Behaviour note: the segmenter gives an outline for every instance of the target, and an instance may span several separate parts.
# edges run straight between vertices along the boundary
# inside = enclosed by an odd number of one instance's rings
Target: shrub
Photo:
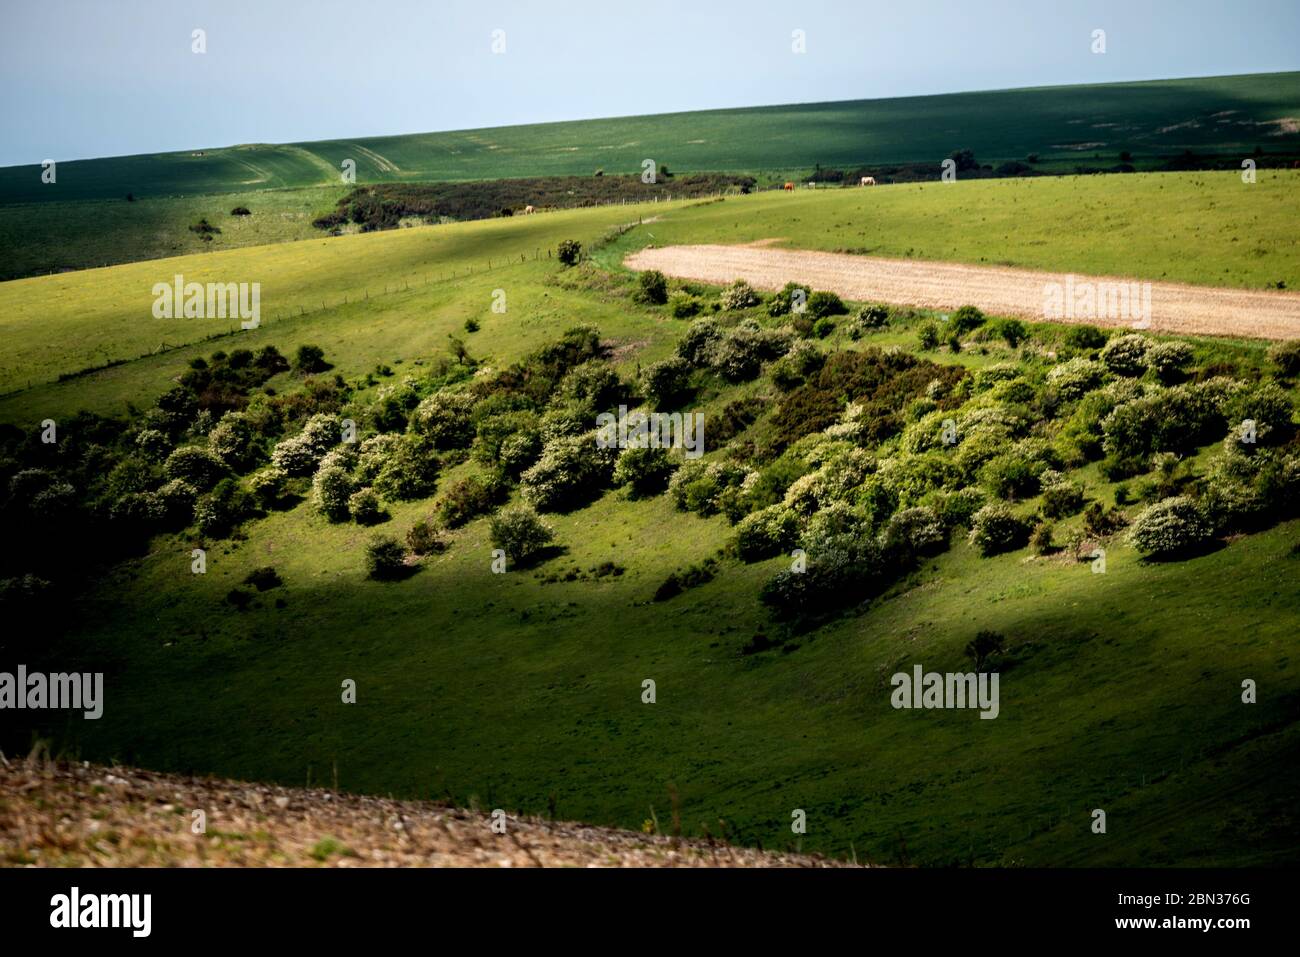
[[[353,489],[352,481],[346,469],[337,465],[321,467],[314,476],[312,484],[312,502],[315,508],[333,521],[342,521],[348,517],[349,499]]]
[[[1092,352],[1104,346],[1106,342],[1106,334],[1098,328],[1090,325],[1078,325],[1070,328],[1066,333],[1064,339],[1065,346],[1072,351],[1079,352]]]
[[[759,304],[761,300],[759,296],[746,281],[738,279],[725,288],[720,295],[719,301],[722,309],[728,311],[742,310]]]
[[[798,515],[783,505],[773,505],[750,514],[740,521],[736,528],[736,546],[739,557],[746,562],[753,562],[772,557],[794,546],[798,538],[800,523]]]
[[[414,435],[405,435],[392,449],[379,467],[371,482],[376,491],[389,501],[405,501],[425,497],[433,493],[440,465],[432,443],[422,437]],[[366,464],[363,457],[361,463]]]
[[[1188,553],[1207,542],[1211,536],[1211,529],[1199,512],[1195,502],[1183,495],[1164,499],[1144,509],[1135,519],[1129,532],[1129,542],[1145,556],[1156,558],[1174,557]]]
[[[272,464],[288,476],[305,476],[313,473],[319,459],[309,442],[300,435],[283,440],[277,444],[272,453]]]
[[[939,339],[939,332],[937,324],[932,321],[926,321],[917,329],[918,343],[922,350],[932,350],[938,347]]]
[[[1063,400],[1069,401],[1077,399],[1098,388],[1102,383],[1106,375],[1106,368],[1102,363],[1079,356],[1056,365],[1047,373],[1047,381],[1057,392]]]
[[[848,310],[839,296],[834,292],[818,290],[808,296],[806,308],[806,315],[815,321],[829,317],[846,314]]]
[[[711,318],[702,318],[692,322],[678,342],[676,354],[695,367],[705,367],[710,364],[713,348],[723,339],[723,332],[715,320]]]
[[[819,371],[825,361],[825,356],[814,344],[801,340],[795,344],[785,356],[772,365],[770,372],[773,383],[783,391],[788,391],[804,383],[809,376]]]
[[[247,216],[251,215],[251,211],[247,207],[240,205],[242,206],[237,206],[232,209],[230,214],[233,216]]]
[[[649,496],[663,491],[667,486],[675,467],[666,450],[662,448],[645,448],[632,447],[623,450],[619,456],[613,474],[614,486],[629,486],[634,496]]]
[[[962,336],[969,334],[985,322],[985,317],[981,310],[972,305],[962,305],[949,317],[949,326],[955,335]]]
[[[812,330],[812,335],[817,338],[827,338],[834,330],[836,326],[835,321],[828,317],[824,317],[815,321]]]
[[[1039,490],[1039,478],[1046,465],[1054,464],[1052,453],[1040,443],[1027,440],[1016,444],[1005,452],[996,455],[981,467],[979,474],[982,484],[997,497],[1007,499],[1029,497]]]
[[[457,528],[477,517],[491,511],[494,506],[503,500],[507,490],[503,484],[494,477],[468,476],[452,484],[438,501],[436,509],[443,526],[447,528]]]
[[[914,557],[935,554],[947,547],[948,529],[940,517],[932,508],[920,506],[900,510],[891,517],[882,534],[882,544],[888,553],[909,563]]]
[[[301,433],[302,439],[307,443],[318,460],[342,441],[342,430],[340,420],[335,416],[317,412],[306,422]]]
[[[668,301],[667,283],[666,278],[662,272],[655,270],[648,270],[639,274],[638,281],[637,297],[639,301],[660,306]]]
[[[992,631],[982,630],[976,634],[975,638],[965,646],[965,653],[972,661],[977,672],[982,670],[991,658],[1003,654],[1005,649],[1005,638],[1000,634]]]
[[[250,491],[264,508],[272,508],[279,504],[284,496],[288,475],[284,470],[276,466],[270,466],[253,474],[248,481]]]
[[[427,520],[419,520],[407,531],[406,540],[407,546],[413,554],[420,556],[445,550],[447,546],[446,542],[439,534],[437,527],[431,522]]]
[[[586,503],[600,494],[612,476],[617,449],[600,449],[593,433],[561,438],[546,444],[539,461],[521,475],[521,488],[524,498],[539,511],[564,511]]]
[[[996,322],[992,327],[992,332],[1006,343],[1010,348],[1014,349],[1027,339],[1029,334],[1027,326],[1019,320],[1013,319],[1004,319]]]
[[[1300,375],[1300,340],[1291,340],[1274,344],[1269,350],[1268,357],[1277,370],[1279,375],[1286,378],[1293,378]]]
[[[408,570],[405,561],[406,553],[401,543],[391,536],[381,536],[372,540],[366,547],[366,566],[369,577],[378,580],[395,580],[405,576]]]
[[[223,417],[208,435],[208,447],[230,470],[242,471],[252,464],[258,451],[254,446],[255,434],[246,417],[240,413],[230,412]]]
[[[1100,353],[1100,359],[1110,372],[1120,376],[1133,377],[1140,376],[1146,367],[1146,356],[1150,343],[1145,337],[1134,334],[1127,334],[1110,339]]]
[[[1192,362],[1193,350],[1186,342],[1155,342],[1147,351],[1145,358],[1148,367],[1164,384],[1171,384],[1184,377],[1187,366]]]
[[[773,317],[787,315],[794,311],[802,312],[806,306],[811,292],[810,288],[794,282],[789,282],[768,301],[767,309],[768,314]]]
[[[435,448],[442,449],[469,448],[474,438],[476,430],[471,416],[476,399],[467,392],[449,392],[441,391],[434,394],[421,401],[411,416],[411,428],[416,432],[429,437]]]
[[[999,503],[991,503],[981,508],[973,515],[969,541],[986,557],[1023,547],[1027,533],[1026,523],[1014,515],[1008,507]]]
[[[353,493],[348,497],[347,507],[352,517],[358,524],[365,525],[375,524],[382,520],[384,513],[378,496],[372,488],[366,487]]]
[[[855,339],[864,334],[884,328],[888,325],[890,313],[888,307],[882,304],[869,304],[859,309],[852,319],[850,327],[850,333]]]
[[[298,347],[295,357],[295,368],[300,372],[306,374],[313,374],[327,371],[331,366],[325,361],[323,349],[315,345],[305,344]]]
[[[695,316],[702,310],[703,302],[698,297],[684,293],[676,293],[671,298],[669,305],[670,314],[676,319],[687,319]]]
[[[203,535],[215,538],[224,537],[253,512],[253,503],[250,496],[240,488],[234,480],[227,478],[218,483],[209,494],[196,502],[194,516],[195,524]]]
[[[501,510],[491,518],[490,533],[492,544],[503,551],[509,561],[517,565],[526,565],[537,557],[554,539],[553,529],[540,518],[536,511],[526,505],[521,505]]]
[[[560,262],[566,266],[576,266],[581,257],[582,247],[580,242],[573,240],[565,240],[560,242],[557,248],[557,257]]]
[[[757,376],[761,370],[765,344],[761,333],[757,330],[742,326],[733,330],[714,346],[710,355],[710,365],[728,381],[734,383],[751,380]]]
[[[538,460],[543,450],[543,441],[540,432],[534,429],[529,429],[512,434],[502,442],[498,458],[498,462],[504,473],[513,479],[517,479]]]
[[[197,446],[186,446],[177,449],[170,454],[164,464],[164,471],[169,479],[180,479],[202,491],[210,490],[227,471],[223,462],[208,450]]]
[[[674,356],[648,366],[642,371],[640,379],[641,390],[656,408],[670,407],[678,402],[687,391],[691,369],[690,363],[680,356]]]
[[[1042,489],[1042,512],[1048,519],[1060,519],[1077,513],[1083,508],[1085,495],[1082,486],[1077,483],[1066,479],[1060,472],[1050,469],[1044,471],[1039,478]]]
[[[1036,554],[1043,556],[1051,554],[1057,550],[1053,540],[1054,528],[1050,522],[1041,522],[1035,528],[1031,537],[1031,544]]]
[[[608,409],[618,402],[624,391],[616,371],[607,363],[599,360],[589,360],[571,369],[560,383],[559,392],[561,398],[587,404],[598,410]]]
[[[726,462],[704,462],[700,460],[689,461],[674,473],[669,484],[669,492],[678,510],[696,512],[702,515],[716,514],[720,506],[719,499],[725,489],[740,486],[747,474],[742,467]]]

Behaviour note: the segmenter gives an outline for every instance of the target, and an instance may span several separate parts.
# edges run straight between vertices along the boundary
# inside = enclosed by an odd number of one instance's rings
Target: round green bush
[[[1027,524],[1012,513],[1008,507],[1000,503],[989,503],[973,514],[969,542],[977,548],[981,554],[986,557],[1023,547],[1028,534]]]
[[[378,523],[383,517],[383,510],[378,496],[372,488],[363,488],[349,495],[347,507],[354,521],[362,525],[370,525]]]
[[[405,562],[406,554],[404,547],[392,536],[381,536],[372,540],[366,547],[366,564],[368,575],[373,579],[390,581],[404,577],[408,570]]]
[[[796,513],[782,505],[773,505],[747,515],[736,526],[736,547],[738,556],[745,562],[755,562],[780,554],[797,542],[800,529],[800,519]]]
[[[504,551],[508,561],[517,565],[526,565],[537,557],[541,551],[552,543],[554,535],[553,529],[542,520],[535,510],[525,504],[503,509],[494,515],[490,522],[490,535],[493,546]]]
[[[1150,346],[1148,338],[1134,334],[1127,334],[1110,339],[1101,351],[1099,358],[1111,373],[1128,377],[1140,376],[1146,368],[1146,355]]]
[[[1145,556],[1156,558],[1176,557],[1193,551],[1211,538],[1212,530],[1193,500],[1184,495],[1164,499],[1145,508],[1134,520],[1128,534],[1128,541]]]

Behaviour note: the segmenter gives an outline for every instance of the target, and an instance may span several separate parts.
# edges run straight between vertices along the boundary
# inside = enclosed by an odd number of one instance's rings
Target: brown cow
[[[783,187],[785,191],[794,191],[794,182],[785,182]]]

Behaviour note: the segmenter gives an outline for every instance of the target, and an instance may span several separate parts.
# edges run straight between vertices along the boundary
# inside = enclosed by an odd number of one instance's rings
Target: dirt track
[[[512,815],[505,818],[505,834],[494,831],[491,815],[422,801],[404,801],[334,792],[162,774],[129,768],[5,760],[0,754],[0,866],[113,867],[271,866],[404,867],[843,867],[825,858],[735,847],[720,841],[691,840]],[[193,833],[193,810],[205,811],[205,832]]]
[[[774,248],[757,243],[746,245],[702,245],[650,248],[628,255],[625,265],[634,270],[657,269],[670,276],[721,284],[743,278],[756,287],[775,290],[791,280],[834,292],[848,299],[951,310],[971,303],[992,314],[1043,322],[1048,284],[1056,283],[1063,297],[1067,288],[1080,291],[1084,283],[1130,283],[1134,280],[1045,272],[1011,267],[990,267]],[[1278,339],[1300,338],[1300,294],[1150,282],[1150,330],[1158,332]],[[1138,319],[1120,314],[1109,318],[1086,314],[1073,318],[1063,316],[1052,320],[1131,328]]]

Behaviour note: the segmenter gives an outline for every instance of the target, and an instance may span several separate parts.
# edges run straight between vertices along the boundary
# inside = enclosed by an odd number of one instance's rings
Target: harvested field
[[[507,816],[505,834],[494,833],[490,814],[444,807],[427,801],[402,801],[313,789],[297,789],[84,764],[8,763],[0,756],[0,866],[93,867],[287,866],[588,867],[823,867],[844,865],[818,857],[764,852],[698,840],[685,840],[578,824]],[[192,833],[193,811],[206,813],[206,832]]]
[[[1047,320],[1115,327],[1134,327],[1133,314],[1059,316],[1044,315],[1049,284],[1055,284],[1063,296],[1067,288],[1079,291],[1089,282],[1100,293],[1103,284],[1130,284],[1141,280],[1056,273],[1008,267],[994,267],[775,248],[759,244],[738,245],[684,245],[645,249],[629,255],[624,263],[633,270],[656,269],[672,277],[722,284],[741,278],[760,288],[775,290],[792,280],[857,301],[874,301],[936,309],[952,309],[973,303],[988,313],[1037,321]],[[1274,339],[1300,338],[1300,293],[1233,289],[1162,282],[1150,282],[1150,330],[1154,332]]]

